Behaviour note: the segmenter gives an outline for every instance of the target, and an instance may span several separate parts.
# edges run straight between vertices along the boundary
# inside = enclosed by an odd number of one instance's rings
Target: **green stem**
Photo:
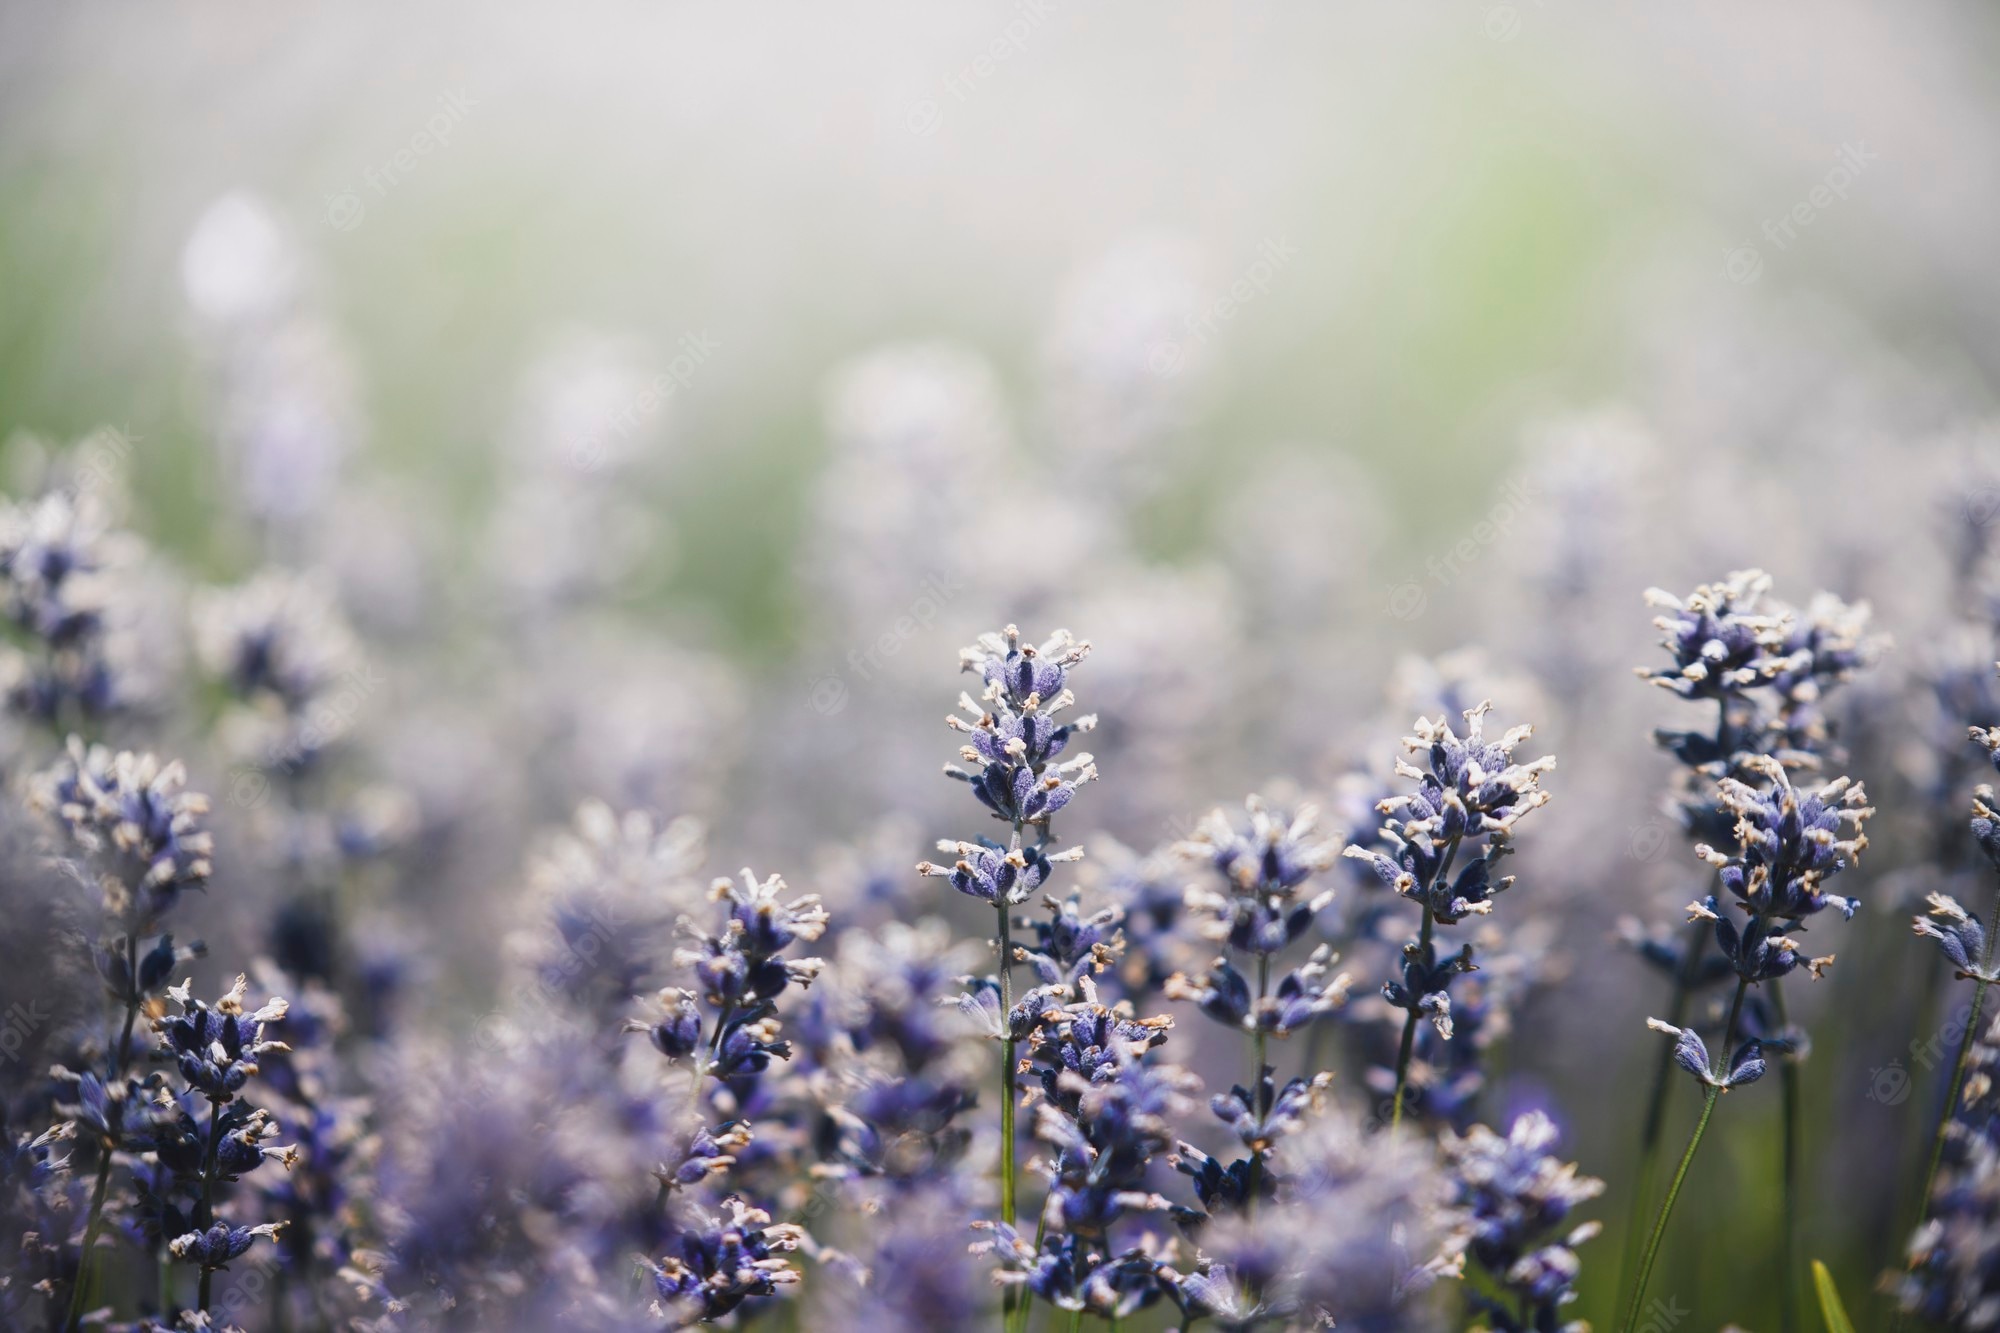
[[[1719,1095],[1719,1089],[1711,1087],[1707,1091],[1702,1111],[1675,1173],[1657,1219],[1646,1244],[1628,1312],[1621,1326],[1623,1333],[1633,1333],[1643,1307],[1646,1291],[1668,1221],[1690,1166],[1704,1133]]]
[[[1078,1333],[1082,1326],[1083,1311],[1081,1307],[1071,1312],[1069,1327],[1070,1333]]]
[[[1715,1084],[1709,1084],[1702,1112],[1675,1174],[1645,1248],[1630,1309],[1623,1329],[1630,1333],[1636,1323],[1667,1223],[1690,1165],[1721,1091]],[[1721,1054],[1725,1066],[1732,1056],[1749,982],[1740,976],[1728,1014]]]
[[[77,1276],[64,1327],[71,1330],[78,1328],[89,1288],[95,1243],[101,1230],[103,1208],[117,1143],[106,1138],[94,1188],[79,1259]],[[114,1084],[124,1069],[131,1036],[140,1006],[138,987],[138,935],[135,929],[126,932],[126,952],[128,968],[128,986],[125,998],[125,1016],[118,1044],[109,1055],[111,1080]]]
[[[1676,1067],[1671,1043],[1659,1050],[1643,1123],[1639,1159],[1618,1275],[1620,1289],[1636,1263],[1646,1212],[1650,1208],[1659,1172],[1664,1136],[1667,1100]],[[1676,1027],[1687,1026],[1687,1015],[1710,935],[1708,924],[1700,919],[1690,922],[1668,1008],[1668,1021]],[[1727,769],[1734,739],[1726,699],[1718,699],[1715,745]]]
[[[1003,1056],[1001,1074],[1001,1131],[1002,1141],[1001,1198],[1002,1220],[1011,1227],[1016,1221],[1015,1145],[1015,1043],[1008,1039],[1003,1042]],[[1007,1021],[1012,1007],[1010,918],[1007,903],[998,904],[998,940],[1002,1014],[1003,1023]]]
[[[91,1279],[91,1261],[101,1224],[102,1212],[112,1166],[113,1147],[107,1139],[102,1148],[103,1154],[95,1182],[90,1209],[79,1258],[78,1271],[64,1327],[74,1331],[79,1326]]]
[[[1783,1226],[1782,1230],[1783,1280],[1781,1287],[1781,1327],[1785,1333],[1796,1333],[1798,1328],[1799,1284],[1802,1277],[1798,1249],[1799,1193],[1799,1160],[1801,1149],[1801,1072],[1796,1058],[1790,1053],[1783,1054],[1780,1066],[1783,1138],[1782,1149]],[[1790,1026],[1779,980],[1773,979],[1769,986],[1774,1015],[1782,1032]]]
[[[1409,1067],[1414,1049],[1414,1042],[1419,1016],[1418,1010],[1413,1007],[1407,1011],[1398,1053],[1392,1111],[1391,1131],[1400,1128]],[[1420,951],[1427,955],[1433,936],[1433,918],[1426,899],[1419,943]]]
[[[1948,1128],[1961,1097],[1977,1026],[1983,1006],[1983,1001],[1989,982],[1977,981],[1965,1036],[1961,1042],[1947,1098],[1934,1137],[1921,1195],[1921,1210],[1918,1220],[1919,1225],[1928,1218],[1929,1201],[1940,1166]]]
[[[1619,1287],[1637,1264],[1646,1213],[1652,1205],[1659,1172],[1668,1094],[1676,1067],[1671,1043],[1660,1048],[1642,1128],[1640,1151],[1619,1274]],[[1691,924],[1668,1008],[1668,1022],[1677,1027],[1685,1027],[1694,989],[1694,980],[1709,937],[1706,923],[1698,920]]]

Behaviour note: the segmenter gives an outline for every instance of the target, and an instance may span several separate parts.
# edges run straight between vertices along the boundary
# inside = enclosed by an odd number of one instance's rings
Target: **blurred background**
[[[1629,674],[1658,656],[1643,594],[1762,566],[1795,606],[1822,589],[1867,602],[1897,646],[1852,690],[1854,763],[1890,824],[1835,978],[1812,992],[1815,1187],[1807,1245],[1868,1283],[1897,1245],[1890,1141],[1913,1153],[1938,1096],[1907,1045],[1938,970],[1900,921],[1964,793],[1931,807],[1955,724],[1931,703],[1945,663],[1991,662],[1990,620],[1968,612],[1969,573],[2000,513],[1999,367],[2000,16],[1984,5],[1599,6],[1569,0],[1209,9],[1021,3],[731,10],[683,5],[0,6],[0,426],[11,493],[29,492],[72,444],[161,580],[134,611],[135,657],[161,672],[200,656],[201,591],[279,568],[353,630],[330,642],[311,750],[342,741],[319,845],[273,815],[295,805],[296,738],[180,739],[220,830],[216,899],[270,906],[201,920],[211,940],[308,934],[257,870],[393,842],[395,855],[340,878],[357,949],[467,1027],[492,1002],[526,855],[585,798],[707,823],[712,869],[781,869],[857,923],[891,910],[932,839],[972,834],[961,792],[942,780],[958,646],[1012,618],[1033,638],[1063,624],[1097,646],[1075,680],[1105,775],[1065,834],[1144,854],[1252,788],[1323,795],[1387,758],[1416,713],[1487,695],[1560,758],[1551,810],[1522,833],[1521,884],[1501,908],[1540,921],[1538,975],[1489,1103],[1555,1108],[1585,1169],[1614,1181],[1581,1313],[1606,1323],[1637,1098],[1657,1052],[1641,1022],[1662,988],[1611,941],[1621,915],[1669,921],[1703,875],[1658,808],[1671,766],[1648,739],[1676,705]],[[1739,1131],[1704,1164],[1704,1216],[1726,1241],[1770,1226],[1775,1099],[1744,1095]],[[1655,1286],[1693,1308],[1695,1327],[1758,1326],[1774,1298],[1717,1243],[1672,1252]],[[132,734],[169,747],[186,723],[155,719]]]

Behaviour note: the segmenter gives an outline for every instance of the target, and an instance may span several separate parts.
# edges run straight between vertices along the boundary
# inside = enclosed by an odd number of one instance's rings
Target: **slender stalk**
[[[1004,1040],[1001,1074],[1001,1198],[1002,1220],[1011,1227],[1016,1221],[1015,1140],[1015,1043],[1010,1039]],[[1008,906],[1003,902],[998,905],[998,940],[1002,1014],[1004,1023],[1012,1007],[1010,920]]]
[[[1264,1003],[1268,995],[1271,955],[1262,952],[1258,956],[1257,981],[1257,1002],[1253,1012],[1254,1029],[1252,1046],[1253,1066],[1250,1087],[1252,1101],[1260,1120],[1271,1112],[1264,1093],[1264,1072],[1267,1061],[1268,1034],[1262,1024]],[[1262,1185],[1264,1151],[1260,1149],[1252,1153],[1245,1204],[1246,1217],[1254,1214],[1257,1195]]]
[[[1448,876],[1463,839],[1462,833],[1450,841],[1436,871],[1421,889],[1419,901],[1424,909],[1419,944],[1426,954],[1433,938],[1435,921],[1430,907],[1431,890]],[[1418,1018],[1418,1011],[1413,1008],[1407,1014],[1399,1050],[1391,1127],[1392,1131],[1400,1127],[1409,1066],[1413,1051]]]
[[[1666,1116],[1667,1097],[1676,1068],[1670,1044],[1659,1051],[1643,1124],[1639,1159],[1620,1270],[1621,1285],[1636,1263],[1643,1234],[1643,1220],[1652,1202],[1659,1172]],[[1676,1027],[1685,1026],[1693,994],[1693,978],[1699,966],[1709,935],[1705,922],[1696,921],[1690,926],[1669,1004],[1667,1021]]]
[[[79,1326],[91,1279],[91,1261],[100,1227],[103,1207],[111,1171],[113,1148],[108,1139],[103,1146],[103,1155],[95,1181],[89,1215],[80,1252],[78,1271],[64,1325],[66,1330],[75,1330]]]
[[[1015,1042],[1009,1037],[1003,1040],[1000,1077],[1001,1199],[1002,1221],[1011,1228],[1015,1224],[1017,1213],[1016,1197]],[[1004,893],[997,904],[999,968],[1002,1022],[1008,1023],[1012,1005],[1011,962],[1011,923]],[[1002,1330],[1012,1329],[1017,1313],[1024,1328],[1032,1298],[1026,1291],[1010,1284],[1002,1294]],[[1014,844],[1019,842],[1018,825]]]
[[[1082,1326],[1083,1311],[1081,1307],[1071,1312],[1069,1324],[1070,1333],[1078,1333]]]
[[[1667,1098],[1675,1070],[1671,1045],[1659,1051],[1642,1128],[1640,1153],[1619,1273],[1620,1286],[1636,1262],[1642,1222],[1656,1186],[1664,1137]],[[1689,924],[1668,1007],[1668,1023],[1684,1027],[1710,934],[1707,923],[1698,920]],[[1727,700],[1719,698],[1715,746],[1727,765],[1732,739]]]
[[[1419,1015],[1415,1007],[1407,1011],[1398,1053],[1391,1125],[1392,1131],[1400,1127],[1409,1068],[1414,1048],[1414,1042]],[[1420,949],[1427,950],[1432,941],[1434,922],[1426,900],[1419,943]]]
[[[1783,1217],[1782,1229],[1783,1279],[1781,1286],[1781,1327],[1785,1333],[1797,1333],[1801,1272],[1798,1243],[1799,1195],[1799,1160],[1801,1149],[1801,1072],[1796,1059],[1788,1053],[1781,1057],[1780,1067],[1783,1139],[1782,1145]],[[1774,1013],[1781,1030],[1790,1026],[1779,980],[1773,979],[1768,986]]]
[[[1646,1244],[1632,1298],[1626,1316],[1621,1325],[1622,1333],[1631,1333],[1637,1326],[1647,1288],[1669,1217],[1706,1128],[1719,1095],[1719,1090],[1712,1087],[1707,1091],[1702,1111],[1675,1173],[1657,1219]]]
[[[1630,1333],[1636,1324],[1666,1226],[1690,1165],[1707,1126],[1721,1089],[1711,1084],[1707,1089],[1702,1112],[1677,1169],[1645,1248],[1627,1317],[1622,1327],[1625,1333]],[[1722,1059],[1726,1064],[1735,1045],[1743,1006],[1749,983],[1747,978],[1740,978],[1729,1011],[1722,1048]]]
[[[204,1171],[201,1223],[204,1229],[214,1226],[214,1193],[219,1153],[219,1102],[211,1102]],[[204,1264],[200,1273],[198,1292],[198,1310],[205,1314],[209,1308],[213,1269]]]
[[[127,931],[128,990],[124,1022],[118,1045],[112,1054],[111,1072],[114,1079],[124,1070],[132,1032],[141,1003],[139,992],[138,936],[136,931]]]
[[[116,1142],[106,1138],[93,1192],[81,1249],[77,1276],[64,1328],[72,1330],[78,1327],[91,1283],[95,1243],[101,1231],[103,1206],[106,1198]],[[138,987],[138,933],[128,929],[126,936],[128,979],[123,1025],[117,1046],[109,1054],[111,1081],[115,1082],[124,1069],[132,1033],[140,1006]]]
[[[1918,1220],[1919,1225],[1928,1218],[1930,1196],[1939,1170],[1948,1128],[1962,1094],[1969,1058],[1988,985],[1986,981],[1978,981],[1975,986],[1966,1034],[1960,1045],[1946,1101],[1935,1132],[1921,1194],[1921,1209]],[[1992,945],[1989,939],[1987,951],[1991,955]]]

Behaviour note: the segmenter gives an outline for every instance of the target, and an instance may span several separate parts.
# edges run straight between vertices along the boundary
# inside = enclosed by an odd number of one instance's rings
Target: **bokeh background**
[[[1556,1107],[1585,1168],[1613,1182],[1581,1312],[1606,1324],[1637,1100],[1656,1051],[1641,1022],[1661,987],[1611,941],[1621,915],[1670,920],[1701,874],[1656,807],[1670,767],[1647,738],[1673,705],[1629,676],[1655,652],[1642,594],[1760,565],[1797,605],[1822,588],[1867,601],[1897,646],[1855,690],[1854,759],[1890,824],[1835,978],[1811,993],[1814,1166],[1808,1244],[1864,1291],[1896,1248],[1900,1174],[1930,1122],[1937,1080],[1906,1046],[1938,1007],[1936,965],[1900,921],[1954,815],[1935,810],[1938,664],[1993,657],[1963,594],[1997,511],[2000,191],[2000,14],[1973,4],[1242,6],[1023,3],[732,10],[674,4],[0,7],[0,425],[14,489],[29,489],[52,449],[85,437],[176,600],[274,562],[307,573],[357,627],[365,665],[335,711],[355,745],[344,787],[419,849],[352,889],[447,1028],[490,1009],[526,853],[584,797],[707,821],[715,865],[783,868],[865,922],[934,837],[965,835],[960,793],[941,780],[958,645],[1011,618],[1097,643],[1076,688],[1103,717],[1102,778],[1075,832],[1146,852],[1255,786],[1326,793],[1461,680],[1559,754],[1554,805],[1525,832],[1517,908],[1547,927],[1544,980],[1516,1018],[1492,1101]],[[1749,1255],[1772,1224],[1776,1101],[1756,1090],[1699,1174],[1691,1228],[1656,1280],[1702,1327],[1767,1325],[1774,1298]],[[222,746],[191,764],[225,831],[254,846],[270,774]],[[247,854],[214,895],[267,902]],[[212,938],[267,929],[247,910],[201,923]],[[188,646],[167,633],[146,651],[164,667]]]

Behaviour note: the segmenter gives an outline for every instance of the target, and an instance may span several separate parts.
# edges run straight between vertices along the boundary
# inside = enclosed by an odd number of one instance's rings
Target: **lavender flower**
[[[213,840],[202,824],[208,798],[185,790],[186,772],[178,762],[163,763],[150,754],[118,753],[71,738],[66,757],[36,780],[33,801],[57,820],[104,892],[107,912],[126,921],[132,931],[148,930],[174,906],[184,888],[201,886],[210,875]]]
[[[1193,1085],[1185,1071],[1146,1057],[1168,1037],[1170,1018],[1137,1019],[1125,1008],[1102,1005],[1086,976],[1081,1001],[1047,1011],[1030,1039],[1028,1065],[1040,1087],[1034,1097],[1036,1134],[1054,1154],[1043,1168],[1050,1185],[1041,1216],[1046,1233],[1038,1245],[1029,1242],[1007,1221],[982,1224],[995,1238],[974,1248],[999,1260],[1002,1279],[1066,1311],[1092,1310],[1107,1318],[1124,1317],[1163,1295],[1146,1252],[1118,1245],[1120,1229],[1130,1220],[1168,1209],[1168,1200],[1145,1187],[1148,1165],[1172,1146],[1171,1120],[1184,1107]]]
[[[122,703],[128,687],[110,657],[107,640],[114,570],[134,555],[130,540],[111,530],[102,502],[89,491],[58,489],[27,502],[0,501],[0,612],[29,639],[33,651],[7,649],[0,657],[0,679],[4,679],[8,705],[15,712],[52,724],[68,718],[100,718]]]
[[[1445,1156],[1468,1233],[1467,1252],[1513,1302],[1480,1302],[1497,1330],[1507,1333],[1531,1333],[1556,1328],[1559,1309],[1575,1299],[1574,1284],[1581,1266],[1574,1248],[1599,1232],[1596,1222],[1564,1229],[1573,1209],[1603,1192],[1605,1182],[1582,1175],[1546,1151],[1559,1138],[1555,1123],[1538,1111],[1516,1118],[1504,1137],[1481,1125],[1445,1141]]]
[[[267,1112],[241,1099],[261,1057],[288,1049],[266,1035],[266,1026],[283,1021],[290,1006],[276,997],[254,1011],[246,1011],[247,979],[242,976],[213,1006],[193,998],[186,983],[168,992],[182,1011],[157,1022],[161,1053],[174,1064],[184,1087],[178,1096],[161,1099],[151,1122],[132,1136],[131,1147],[152,1152],[160,1170],[150,1187],[142,1184],[151,1215],[151,1226],[175,1260],[195,1266],[199,1273],[199,1311],[209,1311],[212,1276],[247,1251],[258,1237],[276,1237],[286,1224],[238,1225],[219,1215],[217,1191],[273,1158],[289,1167],[297,1161],[297,1148],[271,1146],[276,1131]]]
[[[780,1287],[798,1282],[799,1275],[781,1255],[798,1248],[804,1233],[798,1226],[773,1223],[769,1214],[733,1196],[723,1201],[724,1216],[697,1215],[679,1227],[672,1252],[652,1267],[657,1300],[653,1312],[674,1328],[707,1322],[731,1313],[746,1300],[774,1294]]]
[[[1782,618],[1757,611],[1758,603],[1771,586],[1771,578],[1760,570],[1735,571],[1718,584],[1702,585],[1684,599],[1656,587],[1646,590],[1646,601],[1666,611],[1653,622],[1666,636],[1661,640],[1671,659],[1670,666],[1639,672],[1645,678],[1685,699],[1719,699],[1773,679],[1783,668],[1784,625]]]
[[[1404,946],[1400,980],[1384,983],[1383,998],[1406,1013],[1397,1057],[1391,1123],[1400,1124],[1419,1019],[1428,1018],[1441,1039],[1451,1038],[1449,985],[1455,975],[1475,969],[1470,944],[1441,960],[1434,938],[1435,929],[1491,912],[1493,897],[1511,886],[1514,877],[1495,874],[1494,867],[1512,851],[1512,833],[1518,821],[1549,801],[1538,782],[1556,764],[1551,755],[1524,764],[1514,761],[1514,750],[1533,733],[1530,727],[1518,726],[1491,741],[1484,734],[1488,701],[1465,711],[1466,735],[1461,739],[1444,720],[1418,719],[1413,735],[1402,742],[1406,751],[1425,757],[1424,767],[1398,760],[1397,774],[1416,783],[1415,791],[1383,800],[1382,849],[1350,845],[1345,854],[1370,864],[1385,884],[1422,907],[1419,935]],[[1466,861],[1454,877],[1452,871],[1462,855]]]
[[[948,878],[959,892],[992,904],[996,912],[998,980],[973,979],[958,1004],[984,1031],[1001,1041],[1000,1132],[1001,1225],[1011,1227],[1016,1219],[1015,1047],[1059,996],[1053,988],[1039,988],[1015,1004],[1011,971],[1016,960],[1011,909],[1047,883],[1053,863],[1075,859],[1081,851],[1049,853],[1050,822],[1098,772],[1088,753],[1061,760],[1071,738],[1095,727],[1095,714],[1064,723],[1055,718],[1075,704],[1068,682],[1070,671],[1088,655],[1091,646],[1060,629],[1039,647],[1024,642],[1011,624],[1001,632],[985,634],[960,654],[961,670],[979,674],[985,684],[978,701],[963,693],[959,704],[966,717],[950,716],[947,724],[971,739],[959,752],[968,768],[947,765],[946,774],[967,783],[993,817],[1011,825],[1009,841],[942,842],[939,848],[959,855],[950,869],[927,861],[916,867],[922,875]],[[1040,835],[1032,846],[1023,843],[1023,831],[1033,825]]]
[[[1219,809],[1205,818],[1194,837],[1176,846],[1177,853],[1188,860],[1208,863],[1221,881],[1221,889],[1190,888],[1186,900],[1200,933],[1245,953],[1268,957],[1300,939],[1335,895],[1329,890],[1303,898],[1300,892],[1313,876],[1331,866],[1341,850],[1338,838],[1314,838],[1318,815],[1314,807],[1303,807],[1287,818],[1274,814],[1260,797],[1252,796],[1245,801],[1247,820],[1235,824]]]
[[[789,1058],[791,1046],[777,1036],[776,1000],[789,986],[809,986],[824,965],[818,958],[788,959],[780,956],[791,944],[819,939],[828,919],[816,895],[804,895],[788,903],[779,901],[786,888],[779,875],[760,881],[746,868],[739,882],[716,879],[710,897],[726,904],[723,929],[711,934],[685,921],[682,928],[694,942],[674,953],[674,964],[689,970],[698,984],[695,990],[668,988],[657,997],[665,1015],[655,1024],[627,1023],[628,1030],[648,1032],[655,1046],[672,1061],[692,1060],[698,1075],[710,1074],[725,1080],[766,1070],[773,1058]]]
[[[969,717],[949,716],[948,725],[971,738],[960,754],[970,769],[947,766],[947,774],[970,784],[976,797],[997,817],[1018,827],[1024,824],[1043,825],[1072,800],[1078,788],[1098,776],[1088,753],[1058,763],[1072,736],[1095,728],[1094,714],[1059,724],[1055,716],[1073,705],[1075,696],[1066,686],[1069,670],[1087,656],[1091,646],[1060,630],[1040,647],[1021,644],[1018,631],[1011,625],[999,634],[987,634],[961,652],[961,669],[979,673],[987,685],[979,700],[961,694],[960,707]]]

